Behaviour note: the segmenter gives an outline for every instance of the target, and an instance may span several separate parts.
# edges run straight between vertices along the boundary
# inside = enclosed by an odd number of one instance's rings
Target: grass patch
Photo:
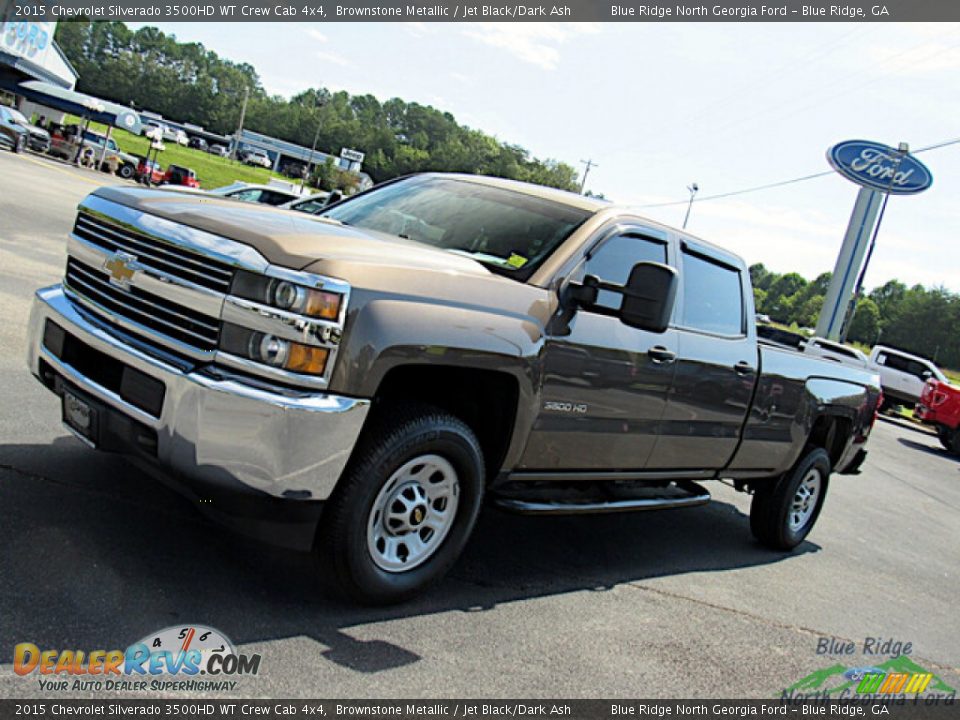
[[[184,147],[174,142],[164,142],[166,149],[160,152],[158,160],[165,170],[171,163],[194,169],[204,189],[211,189],[224,186],[236,181],[266,184],[273,177],[289,182],[293,180],[264,168],[250,166],[196,149]],[[145,137],[132,134],[122,129],[114,128],[111,136],[116,142],[121,151],[142,156],[146,155],[151,141]],[[106,133],[106,126],[99,123],[91,123],[90,128],[97,132]],[[65,123],[82,123],[82,119],[68,115]]]

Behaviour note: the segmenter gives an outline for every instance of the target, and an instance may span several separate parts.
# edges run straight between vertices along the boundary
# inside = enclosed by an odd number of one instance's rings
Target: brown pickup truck
[[[387,183],[325,210],[321,217],[209,196],[133,188],[101,188],[83,201],[69,237],[64,283],[38,291],[30,323],[30,369],[60,400],[65,424],[90,446],[122,454],[179,488],[215,518],[280,544],[313,550],[346,593],[363,602],[391,602],[408,597],[445,574],[467,542],[484,499],[522,513],[585,513],[685,507],[709,501],[703,481],[725,479],[753,496],[750,523],[756,538],[772,548],[791,550],[809,534],[823,505],[831,472],[854,472],[862,461],[880,393],[876,375],[757,342],[749,274],[741,259],[707,242],[598,200],[520,183],[482,177],[428,174]]]

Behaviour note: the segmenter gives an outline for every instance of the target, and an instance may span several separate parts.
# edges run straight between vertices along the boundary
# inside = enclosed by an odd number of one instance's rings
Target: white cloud
[[[315,57],[321,61],[337,65],[343,67],[351,66],[353,63],[338,53],[327,51],[319,51],[315,53]]]
[[[505,50],[521,60],[548,70],[554,70],[559,65],[561,57],[559,46],[568,40],[579,35],[596,33],[600,31],[599,23],[570,23],[560,24],[526,23],[474,23],[468,30],[462,31],[464,35],[496,48]]]
[[[306,28],[305,33],[312,39],[318,42],[325,43],[329,41],[329,38],[323,33],[315,28]]]

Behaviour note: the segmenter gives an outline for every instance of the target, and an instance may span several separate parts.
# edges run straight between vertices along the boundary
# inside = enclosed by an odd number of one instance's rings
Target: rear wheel
[[[803,541],[812,529],[821,511],[828,487],[831,464],[829,456],[823,448],[816,448],[807,453],[792,469],[776,480],[757,488],[752,501],[750,517],[751,529],[755,537],[770,548],[778,550],[792,550]]]
[[[14,152],[18,154],[22,153],[26,148],[27,140],[25,135],[19,135],[15,143],[14,148]]]
[[[484,483],[484,463],[479,443],[471,429],[457,418],[431,407],[409,407],[390,412],[366,431],[364,439],[324,510],[315,550],[324,570],[332,574],[340,589],[353,599],[366,604],[386,604],[408,599],[442,577],[455,562],[471,534],[481,505]]]

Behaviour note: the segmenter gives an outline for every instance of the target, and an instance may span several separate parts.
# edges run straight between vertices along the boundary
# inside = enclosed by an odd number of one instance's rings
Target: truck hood
[[[392,236],[345,226],[339,223],[292,211],[202,193],[105,186],[93,192],[95,196],[174,222],[234,240],[253,247],[271,263],[293,269],[303,269],[318,263],[387,265],[492,277],[496,277],[480,263],[456,254]]]
[[[535,321],[529,327],[530,334],[537,335],[533,328],[546,322],[556,305],[556,296],[540,288],[493,273],[484,265],[468,257],[389,235],[347,226],[301,213],[215,196],[192,190],[156,190],[122,187],[103,187],[94,192],[96,196],[140,211],[249,245],[275,265],[307,271],[347,281],[353,288],[352,306],[358,307],[373,300],[422,301],[501,315],[505,314]]]

